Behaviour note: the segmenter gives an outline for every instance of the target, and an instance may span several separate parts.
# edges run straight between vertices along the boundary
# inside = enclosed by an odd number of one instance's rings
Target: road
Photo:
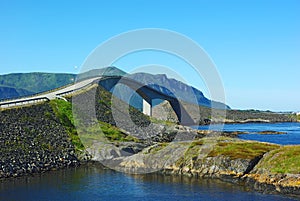
[[[96,77],[74,83],[73,85],[58,89],[57,91],[51,91],[48,93],[38,94],[33,96],[10,100],[0,102],[0,108],[8,108],[12,107],[19,106],[41,102],[58,98],[60,98],[65,95],[72,93],[83,88],[85,88],[90,85],[95,81],[101,79],[101,77]]]

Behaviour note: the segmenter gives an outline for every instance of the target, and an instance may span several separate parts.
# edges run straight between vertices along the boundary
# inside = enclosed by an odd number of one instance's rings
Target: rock
[[[271,130],[268,130],[264,131],[258,132],[258,134],[267,134],[265,135],[272,134],[270,135],[275,134],[287,134],[287,132],[273,131]]]
[[[5,177],[19,176],[61,168],[67,166],[75,166],[79,164],[79,161],[75,155],[75,150],[64,127],[62,126],[52,110],[51,106],[47,103],[35,105],[26,107],[4,110],[0,112],[0,159],[0,178]],[[65,156],[62,161],[60,156]]]

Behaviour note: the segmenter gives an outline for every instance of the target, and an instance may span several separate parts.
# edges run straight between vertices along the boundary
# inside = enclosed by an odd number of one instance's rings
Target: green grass
[[[238,158],[247,159],[252,159],[256,157],[261,156],[267,152],[268,152],[277,148],[279,148],[279,145],[271,144],[256,142],[250,142],[246,141],[244,142],[218,142],[214,148],[209,154],[208,156],[212,157],[220,155],[228,156],[232,159],[240,159]]]
[[[152,117],[150,117],[150,121],[153,123],[166,125],[169,126],[176,125],[176,123],[174,122],[169,121],[165,120],[160,120],[156,118]]]
[[[50,101],[50,104],[55,114],[59,119],[62,124],[65,128],[70,138],[72,143],[75,147],[75,151],[78,152],[80,152],[84,150],[85,148],[80,139],[74,125],[74,120],[72,110],[72,104],[69,102],[65,102],[67,101],[56,99],[58,100],[54,100]],[[49,113],[45,114],[46,118],[48,116],[49,118]]]
[[[78,134],[75,127],[73,114],[72,109],[72,104],[63,100],[51,100],[50,103],[56,115],[60,120],[63,125],[66,129],[72,142],[75,147],[76,151],[81,151],[85,149],[84,145],[90,145],[94,140],[101,141],[105,141],[116,142],[114,141],[127,142],[131,141],[136,142],[140,141],[136,138],[126,134],[116,127],[111,125],[111,124],[99,121],[98,124],[92,125],[88,127],[83,130],[79,130],[80,136]],[[48,113],[44,115],[50,117]]]
[[[190,145],[189,148],[192,148],[196,146],[200,146],[203,145],[204,141],[205,140],[195,140],[197,141],[193,141]]]
[[[140,141],[136,138],[126,134],[116,127],[115,127],[110,124],[103,122],[99,121],[99,124],[89,125],[91,126],[85,127],[80,127],[78,131],[81,140],[86,147],[90,147],[94,142],[95,141],[107,143],[112,142],[138,142]]]
[[[204,141],[202,140],[196,140],[198,141],[193,141],[188,147],[184,154],[184,156],[180,158],[180,159],[176,161],[176,165],[181,167],[186,166],[186,165],[191,166],[191,161],[196,161],[196,159],[197,159]]]
[[[259,168],[263,168],[269,170],[273,173],[283,173],[300,174],[300,146],[298,145],[296,146],[284,146],[270,152],[262,161],[259,166]]]
[[[110,124],[103,122],[99,122],[101,130],[110,142],[111,141],[115,141],[126,142],[131,141],[138,142],[140,141],[136,138],[132,136],[128,135],[124,133],[119,129],[117,127],[113,126]]]

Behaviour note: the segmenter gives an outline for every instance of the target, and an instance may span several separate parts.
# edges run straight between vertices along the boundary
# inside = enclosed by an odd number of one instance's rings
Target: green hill
[[[7,99],[30,95],[54,89],[66,85],[70,84],[74,82],[76,76],[75,74],[45,73],[12,73],[14,74],[0,75],[0,99]]]

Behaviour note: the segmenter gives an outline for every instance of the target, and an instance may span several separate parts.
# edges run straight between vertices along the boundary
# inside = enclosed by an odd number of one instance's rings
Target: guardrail
[[[91,83],[90,83],[86,85],[76,89],[74,89],[64,92],[56,94],[56,96],[65,96],[70,95],[76,93],[76,92],[88,87],[93,85],[95,83],[93,82]]]
[[[32,104],[35,104],[41,102],[50,101],[52,98],[46,96],[54,92],[68,87],[73,85],[66,85],[66,86],[51,90],[46,93],[45,92],[41,94],[40,93],[35,95],[36,96],[43,96],[35,98],[31,96],[29,97],[22,97],[20,101],[20,98],[19,98],[15,100],[1,101],[0,104],[0,108],[7,108],[21,106]],[[54,93],[53,99],[59,97],[61,97],[73,94],[85,88],[89,87],[98,82],[100,78],[98,79],[93,81],[83,86],[78,88],[55,94]]]
[[[21,106],[30,104],[34,104],[42,102],[49,101],[49,98],[45,97],[41,97],[39,98],[35,98],[23,100],[18,100],[7,102],[0,103],[0,108],[7,108]]]
[[[17,99],[23,99],[32,97],[39,96],[46,94],[48,94],[52,92],[57,91],[61,89],[63,89],[70,86],[74,85],[74,83],[72,83],[59,87],[49,90],[42,91],[37,93],[35,93],[28,95],[21,96],[17,97]],[[0,102],[6,102],[15,100],[16,98],[9,98],[5,99],[1,99]]]

